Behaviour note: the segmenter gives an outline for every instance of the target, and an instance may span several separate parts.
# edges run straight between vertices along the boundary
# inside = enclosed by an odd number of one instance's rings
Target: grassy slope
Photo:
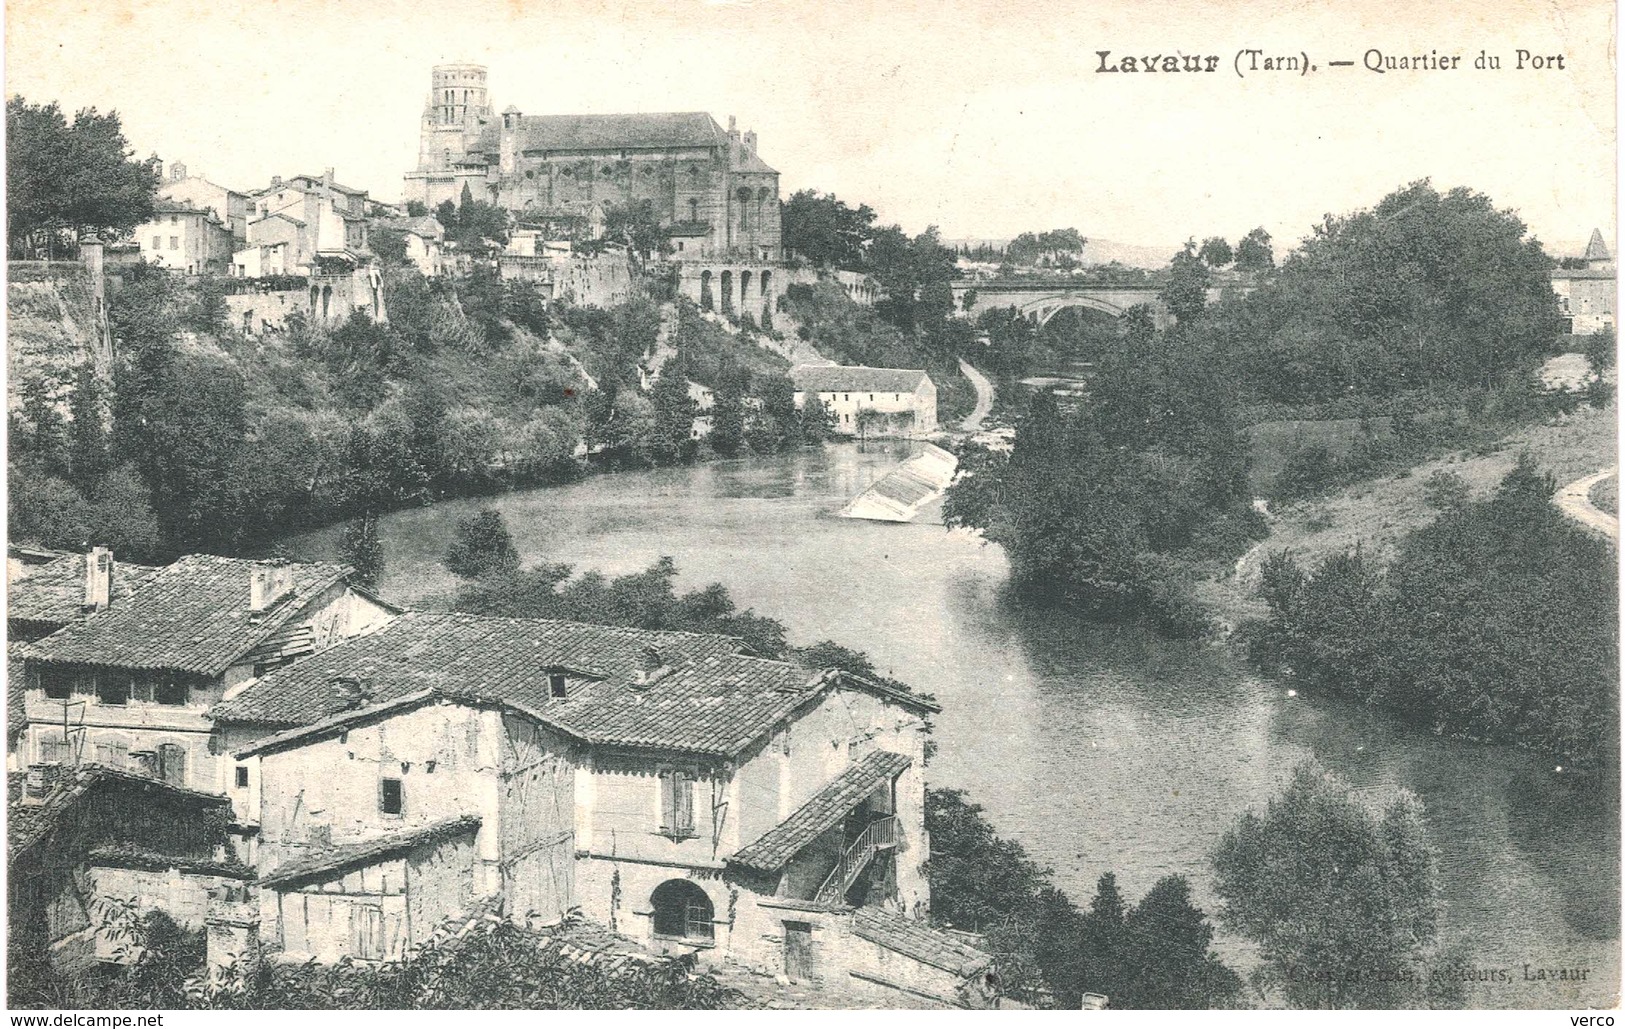
[[[1255,596],[1261,560],[1275,550],[1289,549],[1304,567],[1313,567],[1326,557],[1357,545],[1383,563],[1392,558],[1405,534],[1431,521],[1438,514],[1422,500],[1426,481],[1437,469],[1452,472],[1467,482],[1475,499],[1488,493],[1513,466],[1520,452],[1526,451],[1562,485],[1616,463],[1617,406],[1612,404],[1601,410],[1582,409],[1561,422],[1525,428],[1504,439],[1496,452],[1482,457],[1460,451],[1417,466],[1402,475],[1358,483],[1328,496],[1291,504],[1274,512],[1271,536],[1239,561],[1236,571],[1220,580],[1198,583],[1198,595],[1228,624],[1265,615],[1264,603]]]

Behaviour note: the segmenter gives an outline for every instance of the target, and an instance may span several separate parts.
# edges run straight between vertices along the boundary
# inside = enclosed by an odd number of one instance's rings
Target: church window
[[[698,200],[692,198],[688,200],[689,216],[690,221],[698,221]]]

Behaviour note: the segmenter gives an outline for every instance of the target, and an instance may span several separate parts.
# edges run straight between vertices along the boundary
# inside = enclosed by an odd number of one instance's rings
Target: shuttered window
[[[157,751],[158,777],[173,785],[184,786],[186,782],[187,750],[178,744],[166,743],[159,746]]]
[[[673,838],[685,838],[694,836],[693,801],[694,776],[689,771],[666,769],[659,772],[662,816],[660,832]]]

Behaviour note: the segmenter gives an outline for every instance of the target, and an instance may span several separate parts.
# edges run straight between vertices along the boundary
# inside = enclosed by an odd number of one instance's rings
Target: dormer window
[[[565,698],[567,694],[567,683],[566,676],[560,672],[549,673],[549,687],[551,698]]]

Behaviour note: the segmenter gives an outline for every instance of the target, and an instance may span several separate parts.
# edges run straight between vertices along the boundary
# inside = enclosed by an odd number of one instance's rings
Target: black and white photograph
[[[338,1011],[373,1026],[404,1010],[706,1011],[1021,1010],[1330,1011],[1543,1011],[1600,1026],[1621,1003],[1621,839],[1617,348],[1617,7],[1607,0],[1291,3],[1098,0],[460,0],[6,0],[6,772],[5,1002],[15,1026],[204,1026],[202,1011]]]

